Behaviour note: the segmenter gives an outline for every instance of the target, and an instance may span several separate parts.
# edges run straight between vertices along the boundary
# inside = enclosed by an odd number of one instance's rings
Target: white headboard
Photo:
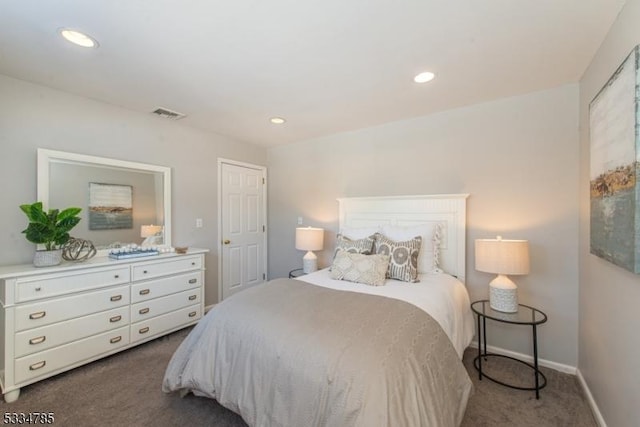
[[[443,195],[431,195],[376,197],[339,198],[339,222],[340,230],[344,227],[364,227],[388,224],[388,225],[409,226],[428,223],[441,224],[440,267],[446,272],[455,276],[464,283],[465,282],[466,200],[469,194],[447,194]]]

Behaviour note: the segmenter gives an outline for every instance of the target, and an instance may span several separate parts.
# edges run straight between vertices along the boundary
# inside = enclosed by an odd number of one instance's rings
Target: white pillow
[[[378,226],[371,226],[367,227],[342,227],[340,230],[340,234],[352,240],[357,240],[369,237],[381,231],[381,228]]]
[[[381,233],[390,239],[398,241],[406,241],[418,236],[422,237],[422,244],[418,259],[418,274],[437,272],[441,271],[439,268],[439,248],[434,239],[436,231],[436,225],[433,223],[426,223],[413,226],[401,226],[383,225],[381,228]]]

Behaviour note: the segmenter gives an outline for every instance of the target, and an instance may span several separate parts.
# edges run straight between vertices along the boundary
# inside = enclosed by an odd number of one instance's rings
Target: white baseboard
[[[595,419],[599,426],[600,427],[608,427],[601,413],[585,380],[579,369],[577,371],[577,377],[579,382],[582,387],[586,397]]]
[[[533,356],[508,350],[498,347],[487,345],[487,352],[500,354],[531,363],[533,363]],[[544,359],[538,358],[539,366],[550,368],[561,372],[576,375],[577,369],[576,367],[559,363]],[[477,341],[471,341],[470,347],[478,349]]]

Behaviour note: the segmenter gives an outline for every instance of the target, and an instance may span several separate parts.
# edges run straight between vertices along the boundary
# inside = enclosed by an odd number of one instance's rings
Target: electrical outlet
[[[298,225],[302,225],[303,223],[303,217],[299,216],[297,219],[297,223]]]
[[[201,218],[197,218],[196,221],[196,228],[202,228],[203,226],[203,220]]]

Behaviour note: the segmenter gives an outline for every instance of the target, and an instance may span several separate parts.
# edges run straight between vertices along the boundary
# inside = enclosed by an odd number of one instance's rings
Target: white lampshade
[[[141,227],[141,232],[140,237],[147,238],[147,237],[151,237],[156,235],[162,231],[162,226],[156,225],[144,225],[142,226]]]
[[[307,227],[305,228],[296,228],[295,243],[296,249],[308,251],[303,258],[303,272],[306,274],[313,272],[317,270],[317,256],[311,251],[323,249],[324,230],[320,228]]]
[[[313,251],[316,250],[321,250],[323,247],[324,230],[321,228],[305,227],[307,228],[296,228],[296,240],[295,245],[296,249],[301,250]]]
[[[528,274],[530,269],[528,240],[504,240],[499,236],[495,239],[476,239],[475,244],[475,268],[479,271],[493,273],[498,275],[490,284],[490,307],[496,310],[506,312],[518,312],[517,285],[506,275],[521,275]]]

